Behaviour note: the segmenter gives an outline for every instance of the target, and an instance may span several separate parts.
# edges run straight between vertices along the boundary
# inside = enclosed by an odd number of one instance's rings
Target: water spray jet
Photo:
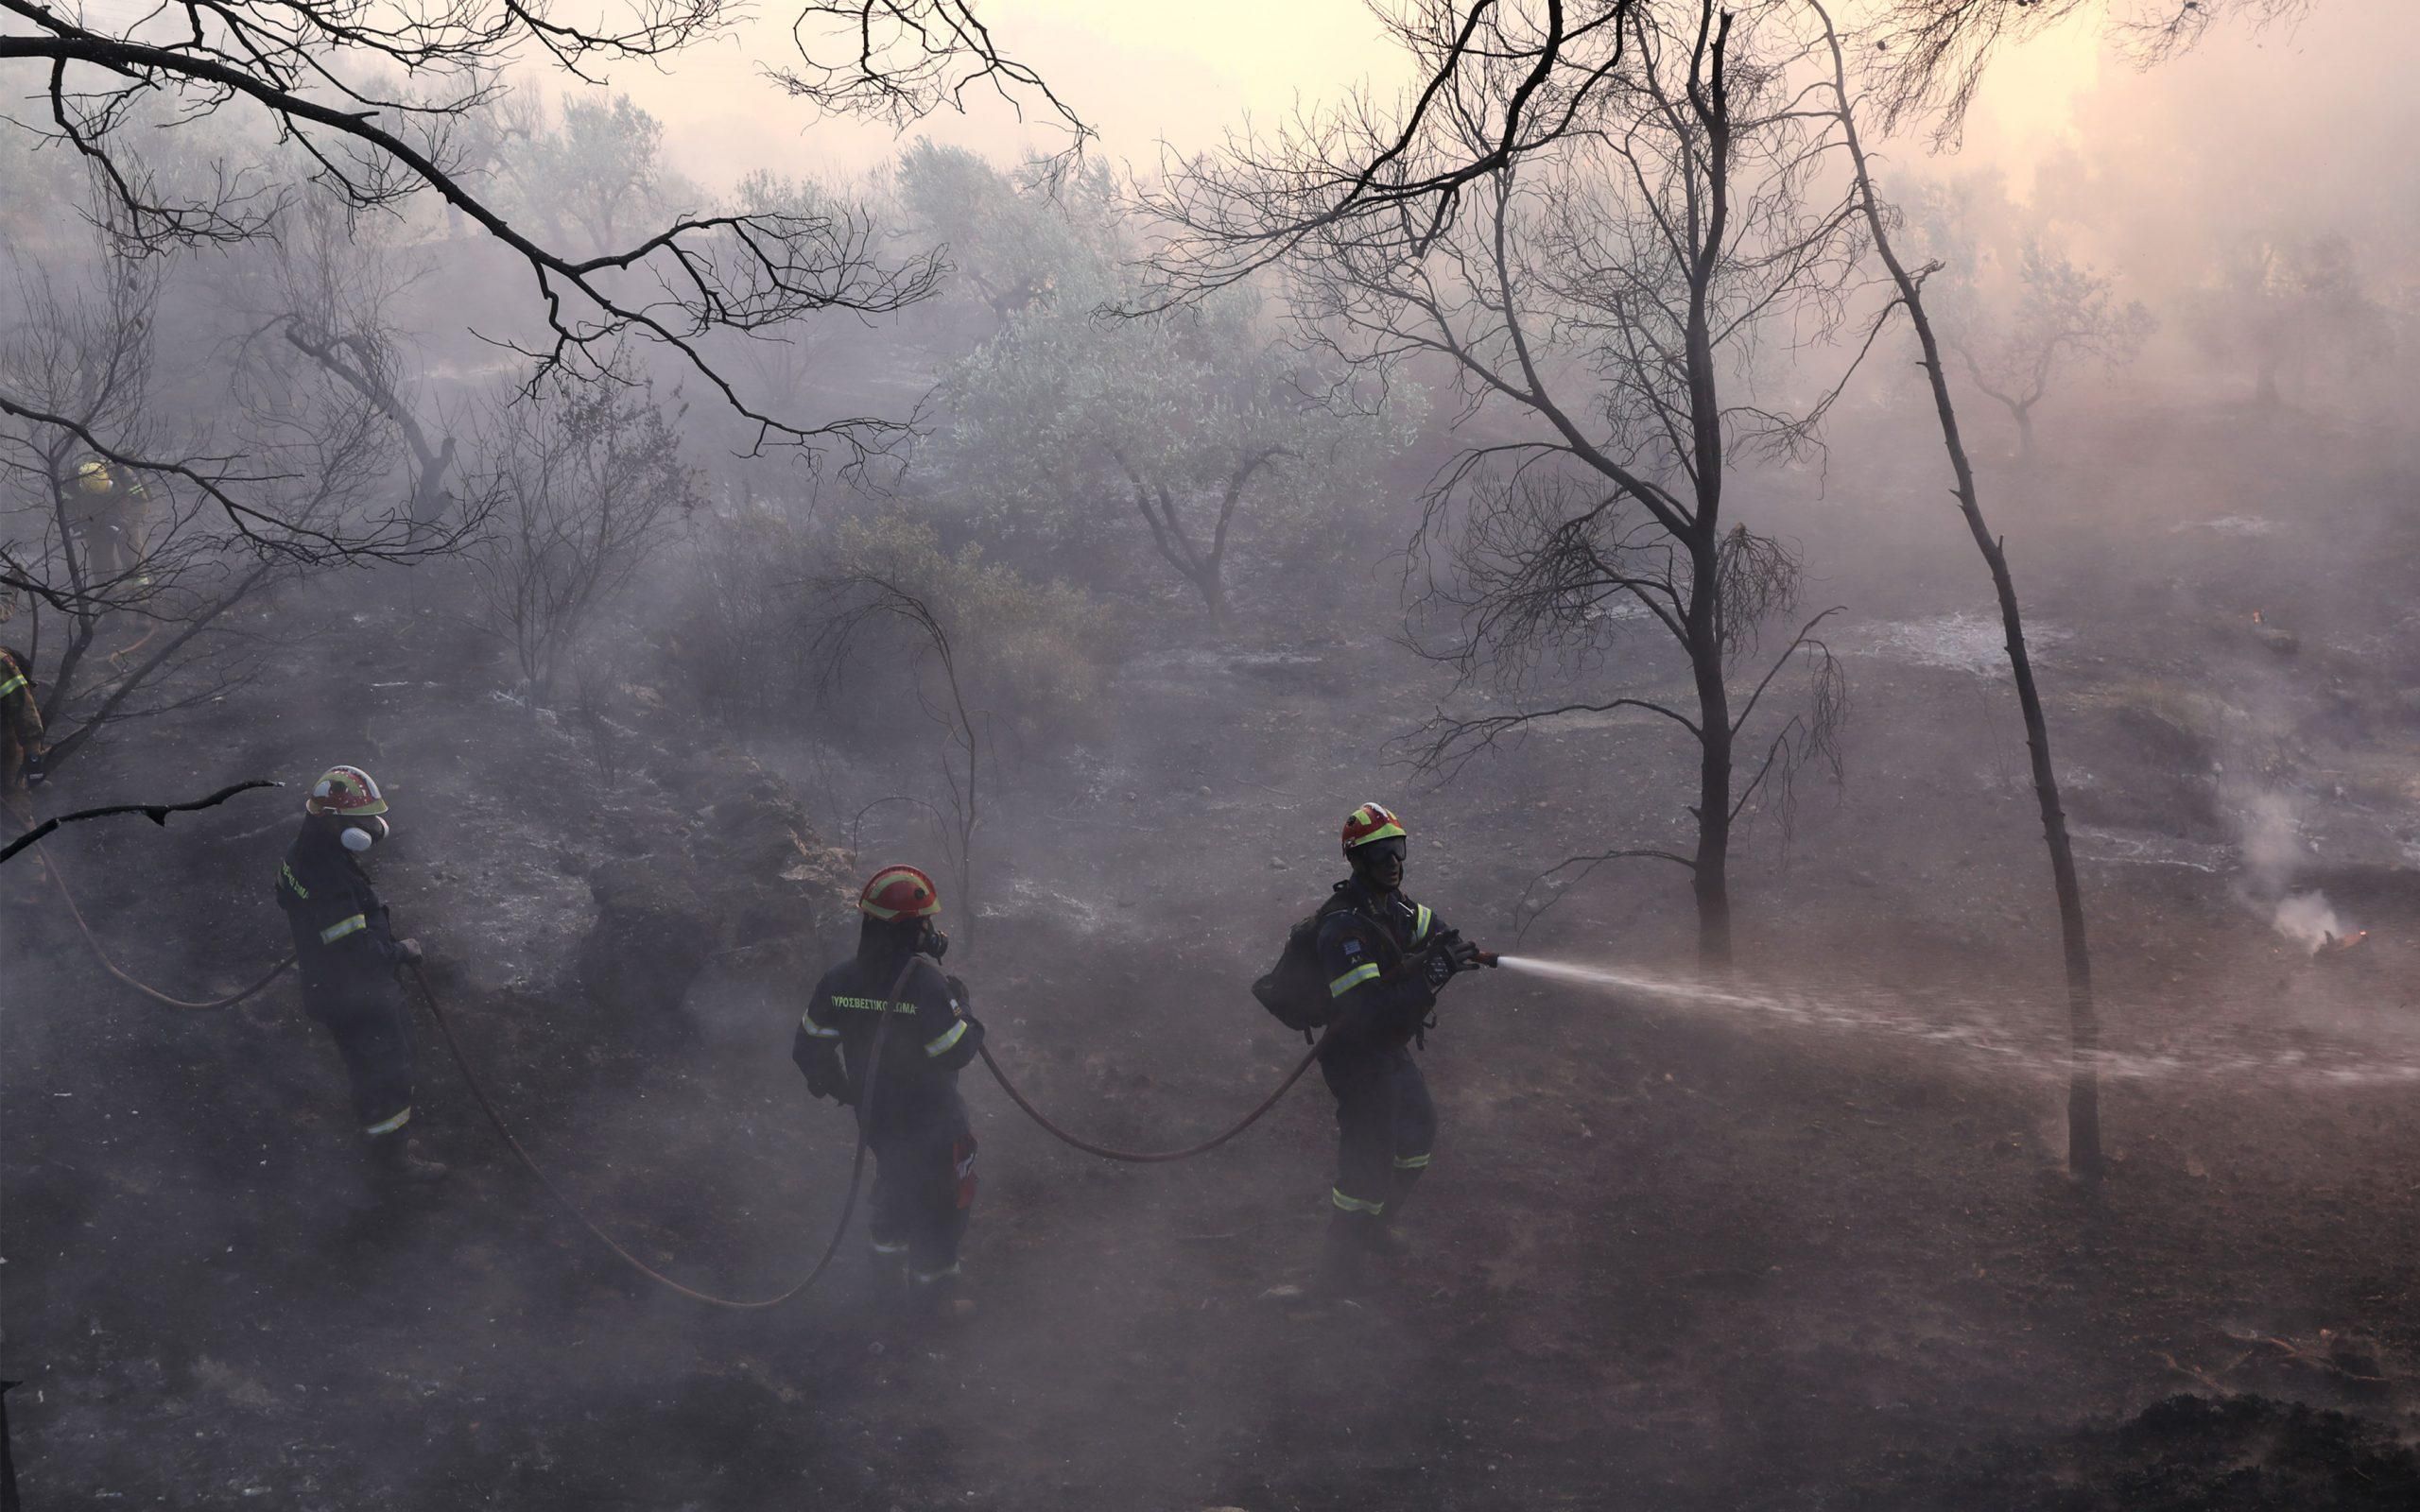
[[[1506,954],[1496,959],[1503,970],[1612,995],[1641,998],[1706,1012],[1758,1018],[1796,1029],[1902,1039],[2029,1075],[2064,1079],[2076,1065],[2072,1052],[2054,1042],[2029,1043],[2009,1032],[2002,1016],[2011,997],[1947,993],[1917,994],[1876,987],[1824,992],[1706,982],[1684,976]],[[2420,1055],[2380,1056],[2353,1045],[2225,1043],[2216,1028],[2185,1051],[2096,1051],[2090,1058],[2103,1078],[2125,1081],[2236,1077],[2284,1083],[2364,1087],[2420,1084]]]

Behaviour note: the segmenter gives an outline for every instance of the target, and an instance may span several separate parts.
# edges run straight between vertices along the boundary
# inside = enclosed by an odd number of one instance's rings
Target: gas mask
[[[927,921],[920,937],[916,951],[938,961],[945,955],[949,943],[948,936],[937,927]]]
[[[388,837],[390,832],[386,819],[378,815],[349,820],[339,833],[339,842],[348,851],[358,854],[367,852],[376,844]]]

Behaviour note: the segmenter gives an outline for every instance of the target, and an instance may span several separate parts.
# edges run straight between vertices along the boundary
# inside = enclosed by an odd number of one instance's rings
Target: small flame
[[[2368,938],[2369,931],[2358,930],[2341,936],[2331,933],[2325,935],[2319,952],[2337,954],[2352,950],[2361,945]]]
[[[2251,622],[2256,626],[2264,623],[2262,611],[2256,610],[2251,614]]]

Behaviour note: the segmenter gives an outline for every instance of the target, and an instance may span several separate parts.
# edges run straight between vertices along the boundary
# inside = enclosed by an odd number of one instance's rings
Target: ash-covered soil
[[[1841,786],[1803,783],[1794,816],[1763,811],[1737,873],[1740,968],[1731,1000],[1596,991],[1502,971],[1455,985],[1423,1057],[1444,1120],[1437,1164],[1408,1220],[1414,1253],[1365,1304],[1318,1311],[1272,1291],[1304,1279],[1325,1214],[1329,1104],[1314,1082],[1233,1145],[1179,1166],[1115,1167],[1058,1146],[970,1072],[985,1178],[968,1255],[976,1318],[900,1331],[867,1314],[851,1248],[826,1286],[767,1313],[704,1309],[638,1279],[561,1215],[489,1134],[423,1023],[421,1123],[456,1177],[408,1203],[373,1203],[353,1166],[337,1061],[286,986],[217,1015],[162,1010],[103,978],[57,914],[11,918],[5,1022],[5,1365],[25,1505],[342,1508],[1649,1508],[2379,1509],[2420,1504],[2420,1011],[2410,987],[2420,956],[2420,737],[2408,625],[2327,590],[2345,557],[2382,550],[2357,478],[2252,579],[2238,555],[2261,501],[2180,484],[2116,520],[2044,513],[2027,572],[2087,881],[2113,1073],[2103,1091],[2112,1172],[2097,1193],[2065,1177],[2056,933],[2016,723],[1946,510],[1885,523],[1938,574],[1827,568],[1858,703]],[[1415,827],[1413,893],[1499,947],[1536,875],[1574,850],[1671,833],[1682,758],[1652,726],[1569,720],[1441,785],[1389,765],[1391,742],[1451,690],[1372,633],[1143,656],[1115,689],[1117,733],[1011,774],[982,839],[986,902],[959,956],[1003,1064],[1054,1114],[1094,1139],[1152,1147],[1185,1142],[1247,1108],[1300,1053],[1243,990],[1331,878],[1333,824],[1362,797],[1396,798]],[[60,784],[79,803],[362,760],[395,788],[399,837],[378,874],[507,1115],[540,1159],[627,1245],[693,1285],[764,1296],[811,1264],[842,1201],[851,1144],[843,1115],[808,1100],[786,1057],[801,966],[717,965],[679,1015],[606,1013],[579,986],[598,867],[712,828],[683,785],[740,753],[700,749],[668,714],[602,767],[591,734],[503,699],[478,657],[300,696],[301,668],[181,723],[171,759],[130,740]],[[130,971],[189,994],[235,985],[285,948],[268,890],[292,792],[151,828],[81,826],[56,846],[88,912]],[[1691,925],[1677,876],[1632,866],[1564,886],[1519,949],[1650,974],[1686,971]],[[792,738],[751,745],[835,836],[890,777]],[[384,665],[401,606],[294,601],[313,667]],[[2316,889],[2367,942],[2317,958],[2273,926],[2279,898]],[[2256,877],[2252,813],[2284,807],[2288,861]],[[2140,473],[2171,478],[2192,438],[2151,437]],[[865,834],[866,863],[915,839],[906,825]]]

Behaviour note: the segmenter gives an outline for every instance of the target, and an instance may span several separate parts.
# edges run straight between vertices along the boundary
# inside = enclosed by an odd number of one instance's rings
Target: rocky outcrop
[[[628,833],[646,835],[645,852],[605,861],[589,875],[597,919],[578,952],[578,971],[583,991],[598,1007],[624,1019],[665,1020],[676,1014],[710,964],[794,972],[824,954],[821,941],[845,922],[850,886],[842,853],[821,844],[803,805],[786,784],[746,756],[725,750],[693,758],[660,782],[665,809]]]

